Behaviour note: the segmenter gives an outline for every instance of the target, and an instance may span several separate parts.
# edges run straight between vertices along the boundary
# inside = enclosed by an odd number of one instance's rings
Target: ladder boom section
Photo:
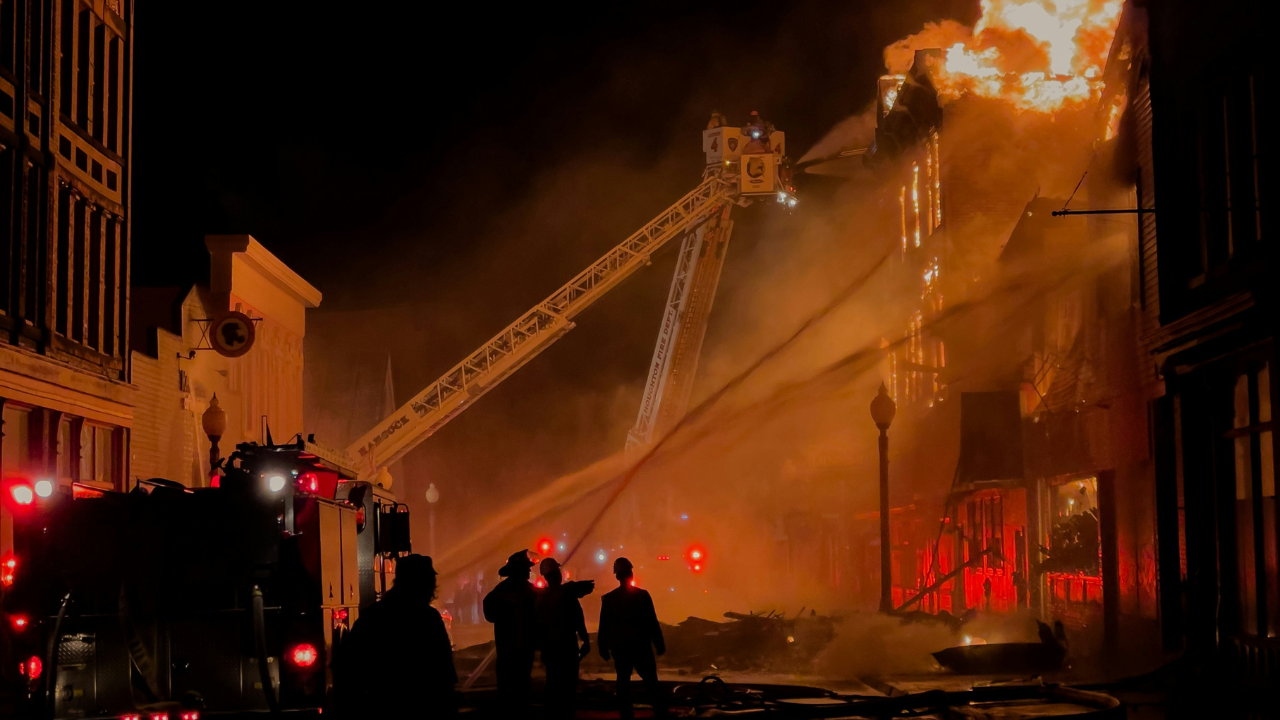
[[[713,219],[686,238],[677,264],[635,426],[628,434],[626,448],[631,450],[648,445],[654,436],[663,434],[683,415],[688,403],[710,311],[723,265],[732,223],[729,219],[730,206],[726,206],[718,218]]]
[[[348,450],[363,474],[396,461],[444,425],[473,401],[513,373],[573,327],[572,319],[650,260],[650,256],[670,240],[702,221],[731,200],[737,188],[715,171],[706,176],[702,183],[471,354],[356,441]]]

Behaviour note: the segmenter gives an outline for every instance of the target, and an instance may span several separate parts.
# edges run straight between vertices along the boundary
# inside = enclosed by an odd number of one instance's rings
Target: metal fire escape
[[[406,454],[465,408],[574,327],[573,318],[638,269],[649,263],[650,256],[673,238],[689,231],[728,205],[739,195],[739,184],[718,166],[709,167],[701,184],[463,360],[352,444],[348,450],[362,476],[370,476]],[[700,231],[685,241],[682,265],[706,243],[701,242],[706,233]],[[723,242],[719,242],[720,251],[714,265],[717,279],[723,256]],[[679,351],[682,339],[675,337],[675,348],[686,358],[688,350]],[[692,348],[694,366],[702,333]],[[688,268],[697,288],[696,266]],[[719,225],[728,223],[726,213]],[[706,311],[710,309],[709,298],[705,303]],[[714,292],[714,278],[709,287]],[[702,322],[705,330],[705,311]]]

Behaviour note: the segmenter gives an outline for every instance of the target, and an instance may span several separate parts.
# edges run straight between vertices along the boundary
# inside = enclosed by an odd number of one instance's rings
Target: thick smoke
[[[640,582],[654,593],[663,621],[719,617],[726,611],[815,609],[844,616],[841,637],[818,664],[828,674],[931,668],[928,653],[958,641],[953,632],[874,617],[862,603],[875,579],[841,574],[876,509],[876,434],[867,406],[887,372],[884,353],[902,343],[909,313],[920,303],[919,279],[893,271],[890,259],[899,251],[898,188],[901,167],[866,168],[856,156],[831,178],[801,184],[801,205],[791,214],[769,202],[734,211],[735,229],[702,357],[690,416],[648,456],[589,455],[600,435],[622,438],[633,420],[673,260],[670,248],[646,272],[662,276],[660,283],[624,285],[579,321],[579,327],[481,402],[503,418],[472,456],[520,445],[542,448],[541,459],[485,474],[463,462],[417,457],[406,471],[417,520],[415,543],[423,541],[421,492],[427,478],[440,478],[459,488],[441,522],[436,565],[444,571],[443,600],[481,573],[488,584],[505,556],[543,536],[580,548],[568,566],[574,578],[596,577],[602,592],[612,586],[607,565],[619,554],[633,557]],[[1016,267],[999,261],[1001,249],[1024,207],[1034,196],[1068,197],[1089,161],[1092,113],[1081,109],[1053,116],[1019,112],[998,101],[967,98],[949,103],[941,141],[944,166],[966,169],[944,193],[949,249],[946,307],[927,329],[958,338],[950,397],[931,435],[896,427],[890,448],[893,507],[915,504],[925,517],[938,517],[957,461],[959,392],[990,389],[1020,363],[1017,334],[1035,300],[1114,264],[1124,251],[1107,242]],[[455,270],[458,279],[415,308],[424,344],[477,345],[599,254],[599,236],[637,226],[669,201],[670,178],[690,174],[683,145],[653,166],[635,167],[616,157],[548,170],[532,192],[480,222],[483,241]],[[588,345],[600,343],[640,359],[596,387],[582,388],[565,366]],[[873,111],[847,117],[802,155],[806,162],[869,146],[875,134]],[[514,287],[496,287],[465,314],[451,310],[458,290],[498,276],[492,267],[496,257],[537,269]],[[886,49],[888,70],[901,73],[915,48],[946,46],[970,34],[963,26],[945,21]],[[360,345],[396,345],[403,322],[376,329],[353,318],[341,324],[363,333]],[[552,413],[523,399],[530,386],[562,388],[567,400]],[[444,359],[395,378],[400,388],[418,388],[448,366]],[[695,542],[707,548],[706,572],[692,576],[682,555]],[[1026,632],[1019,620],[980,631],[989,641]],[[464,413],[431,442],[450,442],[470,419]]]

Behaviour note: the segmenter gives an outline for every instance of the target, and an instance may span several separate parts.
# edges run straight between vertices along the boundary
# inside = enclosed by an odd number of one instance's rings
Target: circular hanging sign
[[[237,311],[229,311],[220,315],[209,323],[209,340],[212,347],[221,355],[232,358],[244,355],[252,348],[256,335],[255,323],[248,315]]]

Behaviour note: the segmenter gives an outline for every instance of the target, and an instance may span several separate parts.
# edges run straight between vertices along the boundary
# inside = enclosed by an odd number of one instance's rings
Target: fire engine
[[[357,617],[394,579],[394,558],[409,550],[408,511],[380,487],[354,479],[354,471],[331,460],[323,447],[301,439],[285,445],[240,444],[228,460],[217,487],[191,489],[163,479],[140,481],[129,492],[110,492],[76,484],[60,493],[48,482],[8,482],[3,495],[14,520],[14,548],[4,562],[5,657],[18,659],[2,672],[16,699],[15,717],[195,720],[203,713],[320,711],[333,681],[329,658]]]

